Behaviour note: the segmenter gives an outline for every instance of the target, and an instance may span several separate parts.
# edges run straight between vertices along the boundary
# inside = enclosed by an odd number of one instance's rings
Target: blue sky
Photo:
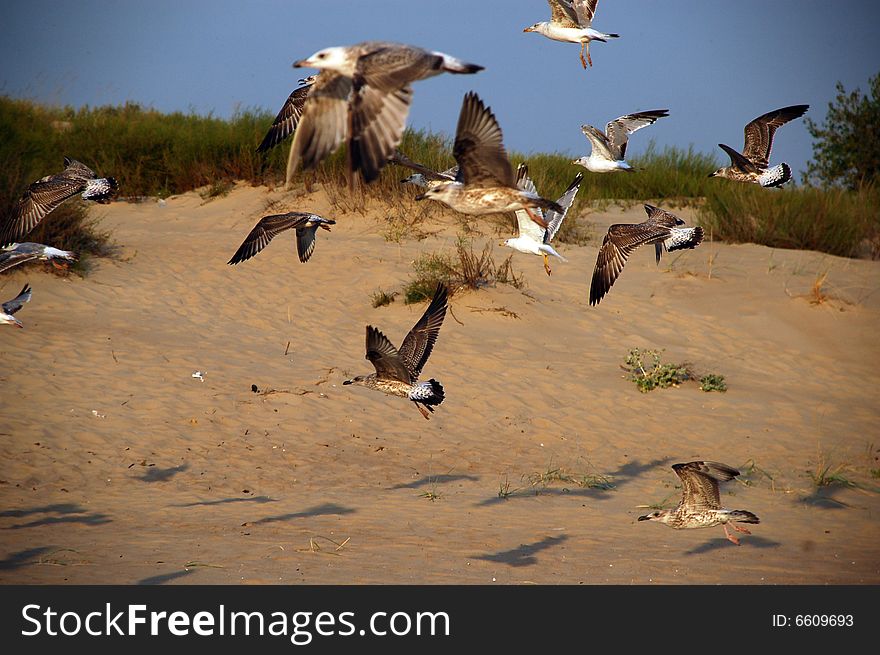
[[[487,67],[475,76],[442,76],[417,83],[408,125],[452,134],[464,92],[474,89],[497,114],[508,148],[525,153],[547,151],[577,156],[589,152],[579,128],[583,122],[599,126],[620,115],[646,109],[668,108],[671,115],[633,137],[629,153],[642,152],[652,137],[658,146],[689,146],[725,158],[716,143],[723,142],[741,150],[743,124],[766,111],[791,104],[810,103],[809,117],[822,121],[839,80],[848,88],[867,89],[868,78],[880,71],[880,3],[871,1],[783,0],[601,0],[593,24],[597,29],[622,35],[618,40],[592,44],[593,69],[581,69],[577,45],[558,43],[521,29],[550,16],[545,0],[368,0],[343,2],[323,0],[151,0],[84,0],[4,2],[0,24],[0,93],[65,106],[120,104],[130,100],[164,111],[193,111],[227,117],[238,108],[266,108],[274,113],[307,70],[291,69],[291,63],[324,47],[374,39],[388,39],[439,50]],[[801,171],[812,154],[812,141],[801,119],[778,131],[771,162],[786,161]]]

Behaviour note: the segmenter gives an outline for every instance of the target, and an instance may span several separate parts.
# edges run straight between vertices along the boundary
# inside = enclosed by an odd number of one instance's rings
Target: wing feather
[[[232,266],[253,257],[265,248],[275,236],[291,228],[297,228],[298,246],[301,261],[305,261],[299,242],[299,227],[310,220],[312,214],[299,212],[292,212],[283,214],[264,216],[253,228],[228,262]]]
[[[338,74],[324,71],[312,86],[303,107],[302,115],[295,132],[287,167],[286,182],[290,182],[300,163],[304,169],[313,168],[337,148],[348,135],[348,104],[352,89],[351,79]]]
[[[411,375],[411,381],[415,382],[418,378],[424,365],[429,358],[443,322],[447,308],[448,290],[444,284],[440,282],[435,292],[434,297],[422,316],[406,336],[401,346],[399,353],[400,359]]]
[[[304,106],[312,86],[311,82],[296,89],[291,93],[274,120],[263,140],[257,148],[257,152],[264,152],[279,144],[295,131],[302,116]]]
[[[384,334],[373,326],[366,326],[366,358],[373,364],[378,378],[398,380],[407,383],[412,383],[411,375],[402,361],[397,350]]]
[[[714,462],[697,461],[671,466],[681,480],[683,485],[681,506],[691,509],[721,509],[719,483],[730,480],[739,475],[738,471],[726,465]]]
[[[468,92],[464,98],[457,127],[453,151],[453,155],[459,165],[461,178],[466,185],[475,186],[502,186],[513,187],[515,182],[514,173],[502,141],[502,131],[493,113],[474,92]]]
[[[29,284],[25,284],[21,292],[14,298],[3,303],[2,306],[3,311],[7,314],[12,315],[19,311],[23,305],[31,299],[31,288]]]
[[[766,168],[769,164],[769,159],[775,132],[779,127],[790,121],[803,115],[810,105],[794,105],[769,112],[749,122],[744,129],[745,142],[743,152],[743,156],[761,168]]]

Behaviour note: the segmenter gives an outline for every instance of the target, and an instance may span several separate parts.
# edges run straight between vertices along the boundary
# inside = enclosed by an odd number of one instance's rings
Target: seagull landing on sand
[[[298,80],[300,86],[291,93],[274,120],[263,140],[257,149],[257,153],[267,151],[280,143],[294,132],[301,117],[304,105],[312,86],[317,78],[317,74]]]
[[[331,47],[317,52],[307,59],[295,62],[293,66],[320,68],[322,72],[308,94],[294,138],[287,174],[288,184],[300,163],[306,169],[316,166],[345,140],[347,144],[347,169],[350,185],[357,170],[367,183],[374,181],[401,140],[412,97],[410,83],[444,73],[471,74],[480,71],[484,67],[462,61],[444,53],[427,51],[414,46],[382,41],[369,41],[350,46]]]
[[[290,212],[283,214],[266,216],[261,219],[248,235],[227,264],[233,265],[253,257],[269,244],[275,236],[286,230],[294,228],[296,232],[297,250],[300,261],[306,263],[314,252],[317,228],[321,228],[330,231],[330,225],[336,224],[334,220],[326,219],[314,214],[299,212]]]
[[[658,510],[638,518],[638,521],[658,521],[676,529],[704,528],[723,525],[726,538],[738,546],[740,541],[728,532],[728,524],[738,532],[751,534],[748,529],[738,526],[735,522],[758,524],[761,520],[754,514],[744,510],[728,510],[721,507],[719,488],[719,483],[731,480],[739,475],[739,471],[723,464],[705,461],[673,464],[672,468],[682,481],[682,498],[678,506],[672,510]]]
[[[544,267],[547,275],[552,275],[547,255],[552,255],[563,261],[567,261],[550,245],[550,241],[555,237],[578,191],[583,175],[579,173],[557,202],[563,210],[560,214],[549,209],[545,215],[540,209],[534,210],[541,214],[547,224],[547,228],[540,228],[523,209],[515,212],[519,233],[516,238],[507,239],[502,245],[512,248],[520,252],[543,256]],[[517,187],[537,195],[536,187],[528,174],[527,164],[522,163],[517,170]]]
[[[758,184],[763,187],[779,187],[792,178],[791,170],[788,164],[782,163],[769,169],[769,158],[776,129],[788,122],[805,114],[810,106],[805,104],[786,107],[769,112],[748,123],[744,129],[745,141],[742,154],[724,144],[718,144],[731,158],[731,166],[720,168],[708,177],[720,177],[742,182]]]
[[[62,268],[55,260],[60,259],[69,262],[76,261],[77,257],[75,253],[36,243],[26,242],[22,243],[14,243],[0,250],[0,272],[29,261],[39,260],[50,261],[57,267]]]
[[[20,328],[23,327],[22,323],[12,315],[21,309],[23,305],[31,299],[31,287],[26,283],[21,292],[14,298],[6,302],[2,303],[2,311],[0,311],[0,324],[13,324]]]
[[[464,97],[452,153],[460,167],[455,181],[441,183],[418,196],[416,200],[428,199],[437,200],[462,213],[472,215],[480,215],[524,209],[533,221],[543,228],[547,229],[547,222],[531,208],[551,209],[560,214],[565,213],[559,204],[540,197],[535,193],[518,189],[511,164],[502,142],[502,132],[493,113],[474,92],[468,92]]]
[[[590,288],[590,306],[598,304],[619,276],[630,253],[643,244],[654,244],[657,264],[659,263],[663,249],[670,251],[682,249],[692,249],[701,243],[703,236],[703,227],[683,228],[684,220],[669,212],[645,203],[648,219],[640,224],[619,224],[611,225],[599,250]]]
[[[424,188],[432,188],[444,182],[450,182],[455,181],[458,173],[459,167],[456,165],[441,172],[435,171],[427,167],[412,161],[398,150],[389,158],[389,162],[409,168],[417,172],[400,181],[404,184],[412,184]]]
[[[551,10],[551,21],[540,22],[524,29],[523,32],[536,32],[550,39],[563,42],[581,43],[580,60],[584,69],[593,65],[589,51],[589,43],[593,40],[604,42],[611,38],[619,38],[618,34],[606,34],[593,29],[591,24],[599,0],[547,0]],[[586,52],[587,60],[583,59]]]
[[[114,178],[98,178],[96,173],[81,162],[65,157],[65,170],[58,174],[47,176],[31,184],[20,199],[7,220],[0,230],[0,245],[5,245],[18,240],[29,232],[48,214],[65,201],[78,194],[84,199],[104,204],[108,203],[118,190],[118,184]]]
[[[583,133],[591,143],[592,149],[589,157],[581,157],[571,162],[585,168],[592,172],[600,173],[622,171],[631,172],[635,170],[624,160],[629,135],[636,131],[654,123],[657,119],[668,116],[668,109],[639,112],[623,116],[607,123],[605,133],[590,125],[582,125],[581,129]]]
[[[366,358],[373,363],[376,373],[364,376],[357,376],[342,383],[346,385],[361,385],[391,395],[407,398],[414,402],[422,415],[427,419],[434,406],[441,404],[445,397],[443,387],[434,379],[419,383],[418,378],[431,353],[447,310],[447,287],[440,282],[430,304],[420,319],[406,336],[399,350],[376,327],[366,326]]]

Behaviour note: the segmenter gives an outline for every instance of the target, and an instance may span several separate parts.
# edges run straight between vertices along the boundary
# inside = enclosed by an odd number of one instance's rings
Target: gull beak
[[[711,178],[716,176],[716,174],[715,172],[708,174],[708,178]]]
[[[352,384],[352,380],[346,380],[341,384],[346,385],[350,385]]]
[[[415,198],[416,201],[419,201],[424,199],[427,197],[426,194],[423,193],[418,195]]]
[[[525,33],[528,32],[532,32],[534,31],[533,27],[530,26],[523,29],[524,34]]]
[[[309,59],[303,59],[305,60],[301,60],[295,61],[292,65],[292,67],[296,68],[303,67],[312,67],[312,66]],[[301,84],[304,80],[300,80]]]
[[[649,515],[642,515],[644,516],[639,516],[637,520],[639,521],[643,521],[650,520],[649,517]]]

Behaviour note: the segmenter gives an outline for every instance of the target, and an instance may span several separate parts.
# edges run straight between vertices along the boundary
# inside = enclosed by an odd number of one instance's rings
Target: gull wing
[[[551,11],[551,22],[559,26],[569,28],[576,28],[580,25],[577,13],[570,0],[547,0]]]
[[[302,263],[307,262],[314,251],[316,239],[316,234],[319,224],[314,224],[309,227],[296,227],[297,249],[299,258]]]
[[[548,225],[544,235],[543,243],[548,244],[555,237],[573,202],[579,189],[580,184],[583,178],[583,174],[578,173],[575,178],[557,202],[562,208],[564,212],[560,213],[549,209],[544,217]]]
[[[803,115],[810,105],[794,105],[769,112],[755,119],[746,125],[744,129],[745,143],[743,151],[744,156],[760,168],[767,168],[774,136],[776,129],[788,122]]]
[[[417,380],[432,351],[444,319],[447,308],[448,290],[444,284],[440,282],[435,292],[434,297],[422,316],[406,336],[399,351],[399,357],[410,374],[412,383]]]
[[[654,123],[659,118],[668,117],[668,109],[639,112],[619,117],[607,123],[606,128],[607,139],[610,149],[616,160],[624,160],[628,136],[641,129]]]
[[[474,92],[468,92],[464,98],[457,127],[453,151],[453,155],[458,163],[463,184],[475,186],[502,186],[513,187],[515,182],[513,170],[502,140],[502,132],[493,113]]]
[[[712,462],[697,461],[697,462],[674,464],[672,467],[681,480],[683,484],[681,506],[691,509],[721,509],[719,482],[728,481],[739,475],[739,471],[723,464]]]
[[[623,269],[629,255],[641,245],[669,236],[670,227],[648,221],[638,224],[617,224],[610,226],[601,246],[598,255],[592,278],[590,292],[590,304],[595,306],[610,289]]]
[[[310,83],[296,89],[291,93],[274,120],[263,140],[257,148],[257,152],[264,152],[277,145],[295,131],[302,115],[306,100],[311,90],[312,84]]]
[[[312,215],[307,213],[297,212],[292,212],[283,214],[264,216],[253,228],[227,264],[233,265],[252,258],[268,245],[273,238],[288,229],[297,228],[297,234],[298,248],[301,261],[307,261],[303,258],[303,252],[300,245],[299,227],[308,222]]]
[[[442,172],[438,172],[423,165],[415,162],[411,160],[399,150],[396,150],[389,158],[389,162],[409,168],[421,174],[428,180],[445,181],[450,181],[454,180],[457,167],[453,167]]]
[[[25,284],[21,292],[14,298],[2,304],[3,311],[7,314],[12,315],[21,309],[23,305],[31,299],[31,288],[29,284]]]
[[[757,168],[755,164],[744,156],[730,147],[724,144],[718,144],[728,155],[731,161],[731,165],[744,172],[757,172]]]
[[[355,93],[351,105],[349,118],[348,167],[349,172],[360,170],[366,182],[371,182],[377,178],[381,169],[395,151],[401,140],[412,97],[412,88],[408,85],[388,91],[365,84],[356,76],[355,81]]]
[[[19,200],[2,230],[0,234],[0,244],[4,245],[12,242],[31,231],[43,218],[64,202],[83,190],[84,186],[83,180],[62,174],[48,176],[31,184]]]
[[[407,383],[412,383],[411,374],[400,358],[397,350],[384,334],[373,326],[366,326],[366,357],[373,365],[376,371],[377,378],[397,380]]]
[[[40,253],[28,252],[22,252],[11,251],[0,253],[0,272],[1,272],[28,261],[35,260],[40,258]]]
[[[525,210],[520,209],[515,211],[515,216],[517,221],[519,234],[520,238],[524,236],[534,241],[539,244],[545,242],[547,231],[533,220]],[[516,186],[521,190],[534,195],[538,196],[536,188],[528,173],[528,168],[525,163],[521,163],[517,169],[517,175]],[[532,209],[542,220],[546,220],[543,210],[539,208]]]
[[[590,27],[595,13],[598,2],[598,0],[570,0],[576,13],[579,27],[584,28]]]
[[[590,142],[594,151],[601,155],[602,157],[611,161],[616,160],[613,154],[608,140],[605,134],[596,128],[590,125],[585,124],[580,127],[583,134]]]

